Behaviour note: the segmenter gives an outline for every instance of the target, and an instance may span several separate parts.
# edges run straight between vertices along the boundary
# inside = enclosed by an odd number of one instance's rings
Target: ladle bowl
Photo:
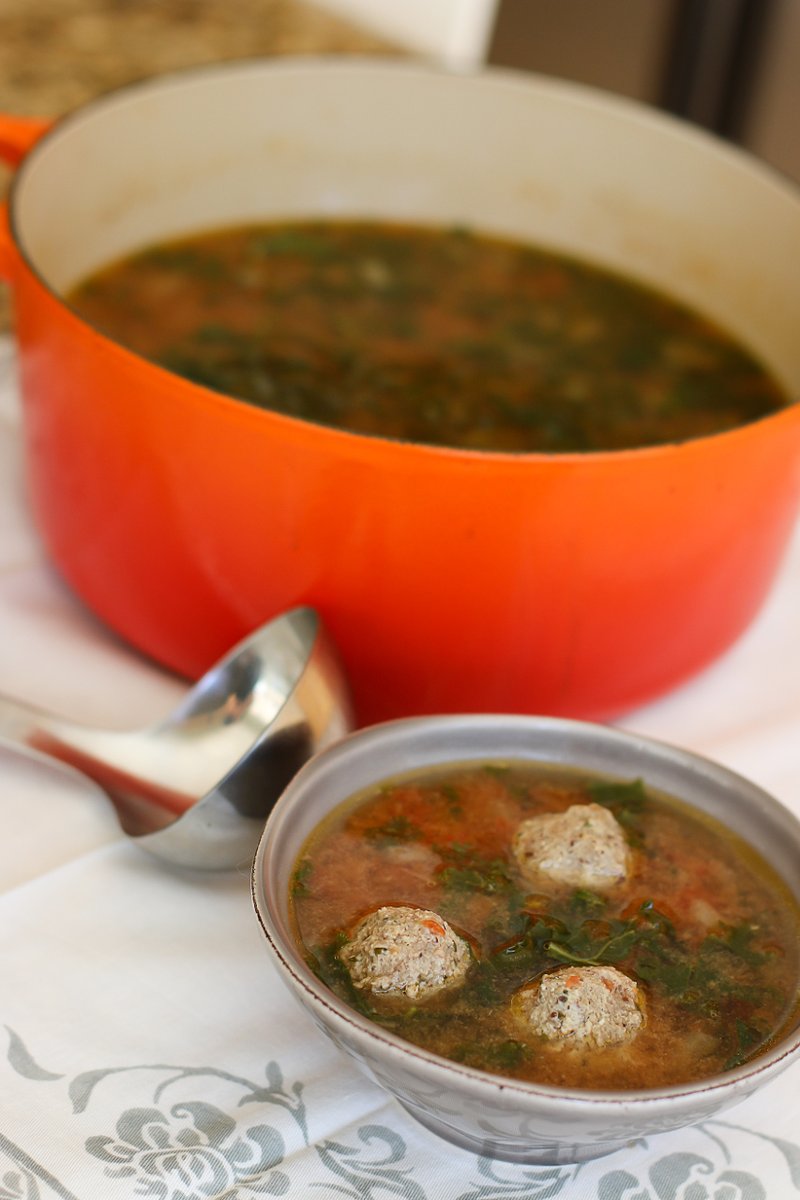
[[[224,869],[244,864],[252,857],[268,812],[292,776],[314,754],[350,730],[352,722],[348,688],[335,651],[315,610],[304,606],[282,614],[241,641],[190,689],[182,701],[166,718],[148,728],[121,732],[92,728],[46,712],[18,700],[0,696],[0,737],[79,771],[100,785],[114,805],[121,827],[142,848],[167,861],[185,867]]]

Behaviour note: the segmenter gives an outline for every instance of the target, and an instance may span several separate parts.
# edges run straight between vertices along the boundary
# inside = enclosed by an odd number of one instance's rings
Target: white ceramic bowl
[[[700,1082],[632,1092],[581,1091],[522,1083],[458,1065],[407,1043],[364,1018],[332,993],[308,968],[293,939],[289,918],[289,883],[296,858],[309,833],[330,810],[360,789],[402,772],[443,763],[469,760],[516,759],[575,765],[597,773],[626,778],[642,777],[649,786],[679,797],[725,823],[768,859],[800,901],[800,822],[777,801],[740,776],[693,754],[608,727],[563,719],[484,715],[409,719],[383,724],[352,734],[310,761],[289,785],[268,819],[253,867],[253,903],[268,946],[288,987],[320,1028],[427,1128],[471,1152],[514,1161],[545,1163],[575,1162],[609,1153],[633,1139],[701,1121],[751,1094],[800,1058],[800,1020],[784,1038],[751,1063]]]

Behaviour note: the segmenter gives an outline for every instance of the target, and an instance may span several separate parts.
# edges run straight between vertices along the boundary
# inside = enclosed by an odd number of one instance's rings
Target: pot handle
[[[50,118],[24,117],[0,113],[0,160],[13,167],[18,165],[35,143],[51,126],[53,122]]]
[[[10,283],[12,276],[13,252],[13,243],[8,216],[8,205],[0,200],[0,282]]]
[[[36,142],[52,126],[52,121],[46,118],[14,116],[0,113],[0,162],[4,162],[11,167],[17,166]],[[11,235],[8,222],[7,205],[0,202],[0,279],[9,279],[13,260]]]

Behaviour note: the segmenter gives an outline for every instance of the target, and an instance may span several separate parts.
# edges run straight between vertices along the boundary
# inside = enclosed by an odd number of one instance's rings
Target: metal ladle
[[[352,723],[348,690],[335,653],[315,611],[304,606],[280,616],[244,639],[198,681],[171,714],[154,726],[136,731],[117,732],[83,726],[10,698],[0,697],[0,737],[76,769],[100,785],[114,805],[122,829],[143,848],[172,864],[219,870],[243,864],[252,856],[269,810],[291,777],[315,752],[350,730]]]

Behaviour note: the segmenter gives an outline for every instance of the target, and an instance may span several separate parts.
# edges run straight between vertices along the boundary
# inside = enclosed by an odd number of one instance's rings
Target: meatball
[[[423,998],[463,982],[471,962],[470,947],[438,914],[428,910],[402,906],[384,906],[363,918],[354,928],[351,939],[338,952],[356,988],[389,997]]]
[[[516,997],[516,1013],[525,1020],[529,1029],[552,1041],[567,1045],[593,1046],[599,1048],[620,1045],[633,1039],[645,1021],[643,1000],[636,982],[615,968],[606,966],[568,966],[542,976],[533,987],[527,988]]]
[[[609,810],[595,803],[573,805],[561,813],[547,813],[532,817],[522,823],[515,833],[512,848],[521,872],[527,881],[535,885],[548,880],[562,885],[599,890],[612,888],[628,876],[630,853],[622,828]]]

